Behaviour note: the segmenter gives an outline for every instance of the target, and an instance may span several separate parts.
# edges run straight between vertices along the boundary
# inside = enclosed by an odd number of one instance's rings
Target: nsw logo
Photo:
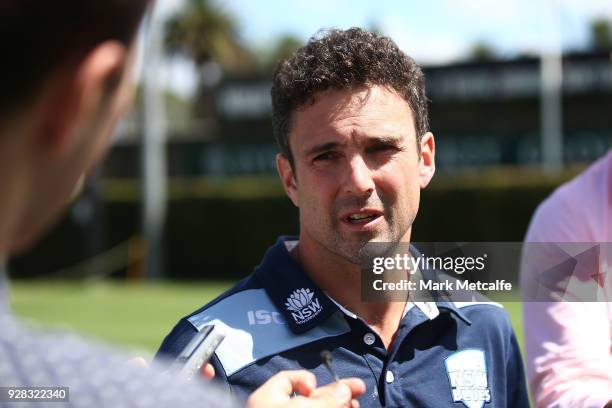
[[[488,387],[486,361],[484,351],[476,349],[468,349],[451,354],[445,361],[446,369],[450,381],[452,398],[454,402],[462,402],[467,408],[482,408],[484,404],[491,401],[490,391]]]
[[[322,308],[317,298],[314,298],[314,293],[309,289],[300,288],[294,291],[287,299],[285,304],[286,308],[290,311],[292,316],[296,323],[301,324],[310,320],[316,316],[321,312]]]

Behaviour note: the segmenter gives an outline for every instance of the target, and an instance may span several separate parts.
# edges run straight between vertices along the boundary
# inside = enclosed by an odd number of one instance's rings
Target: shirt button
[[[394,380],[394,376],[391,370],[387,370],[389,371],[386,371],[386,382],[388,383],[392,383]]]
[[[375,340],[375,335],[371,333],[366,333],[363,338],[364,342],[366,345],[370,345],[374,344]]]

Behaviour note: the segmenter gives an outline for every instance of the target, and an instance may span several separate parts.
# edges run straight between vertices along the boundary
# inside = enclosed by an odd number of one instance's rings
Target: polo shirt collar
[[[455,315],[469,325],[473,324],[471,321],[455,304],[455,303],[449,300],[439,300],[435,302],[417,302],[407,301],[402,317],[403,319],[412,308],[417,307],[429,320],[433,320],[440,315],[440,309],[447,310]],[[332,298],[328,296],[328,297],[337,307],[341,311],[347,316],[353,319],[358,319],[358,316],[354,313],[347,309]],[[443,299],[443,296],[438,296],[438,299]]]
[[[406,316],[406,315],[413,307],[417,307],[429,320],[433,320],[435,318],[439,315],[439,311],[435,302],[414,302],[408,301],[403,312],[402,318]],[[356,314],[350,311],[330,297],[329,297],[331,301],[335,303],[339,310],[340,310],[346,315],[354,319],[359,318]]]
[[[455,304],[452,299],[452,295],[447,292],[443,291],[431,290],[426,296],[427,299],[432,299],[432,301],[420,302],[415,302],[415,304],[421,305],[420,309],[431,320],[439,315],[439,309],[447,310],[454,314],[469,325],[471,325],[471,321]],[[419,269],[417,279],[423,279],[425,278],[438,281],[441,280],[441,275],[436,271],[420,271]]]
[[[438,301],[436,303],[438,307],[439,308],[448,310],[452,313],[454,314],[466,323],[466,324],[471,325],[472,323],[471,321],[461,309],[456,306],[454,302],[450,301]]]
[[[439,309],[444,309],[449,311],[454,314],[470,326],[472,324],[470,319],[456,306],[448,292],[434,290],[427,293],[426,298],[434,300],[430,302],[414,302],[417,304],[421,303],[424,307],[420,310],[431,319],[439,315]],[[419,269],[416,275],[416,279],[427,279],[441,282],[442,276],[438,270],[427,270],[423,271]],[[420,256],[420,251],[415,246],[411,244],[410,249],[414,256]],[[434,306],[436,311],[427,312],[423,309],[431,308],[432,303]]]
[[[265,290],[277,309],[284,317],[290,329],[297,334],[305,332],[317,326],[339,310],[337,306],[306,274],[300,265],[294,260],[289,251],[297,241],[297,237],[280,236],[274,245],[267,250],[261,263],[255,270],[255,275],[263,282]]]
[[[303,333],[315,327],[326,320],[333,314],[339,311],[350,317],[358,317],[326,295],[309,277],[291,255],[290,250],[299,242],[297,237],[280,236],[274,245],[267,250],[261,263],[255,270],[255,275],[261,280],[268,295],[287,322],[290,329],[296,334]],[[440,308],[445,309],[456,315],[467,324],[472,324],[464,313],[442,294],[433,294],[435,301],[427,302],[408,302],[404,311],[404,317],[412,307],[416,307],[431,321],[440,314]]]

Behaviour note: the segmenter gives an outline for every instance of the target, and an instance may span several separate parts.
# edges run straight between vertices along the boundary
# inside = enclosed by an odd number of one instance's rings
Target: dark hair
[[[406,100],[411,108],[416,122],[417,146],[420,146],[420,139],[429,129],[424,77],[418,65],[408,56],[389,38],[357,28],[353,28],[346,30],[329,30],[312,38],[290,58],[280,62],[275,72],[271,91],[273,111],[272,115],[273,131],[282,153],[287,157],[293,167],[293,158],[289,144],[288,135],[290,130],[292,113],[298,108],[311,101],[315,94],[330,89],[348,89],[363,85],[378,85],[390,87]]]
[[[117,40],[127,44],[131,42],[148,5],[151,0],[1,0],[0,5],[0,54],[2,58],[0,65],[0,113],[25,101],[37,91],[48,75],[65,61],[82,56],[98,44],[106,40]]]

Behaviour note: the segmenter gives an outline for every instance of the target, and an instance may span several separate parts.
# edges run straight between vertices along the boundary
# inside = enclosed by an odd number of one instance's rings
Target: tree
[[[253,60],[252,55],[239,43],[237,25],[232,17],[218,8],[209,0],[187,0],[186,7],[168,20],[166,30],[166,45],[170,52],[185,55],[192,60],[200,70],[207,62],[216,61],[226,70],[233,71],[240,71],[248,67]]]
[[[473,45],[469,55],[469,59],[477,61],[488,61],[492,60],[496,58],[496,53],[494,49],[488,44],[484,42],[478,42]]]
[[[591,22],[590,27],[590,31],[591,37],[590,41],[592,49],[602,51],[608,51],[612,50],[612,25],[610,21],[603,19],[598,19]]]
[[[303,46],[303,42],[293,35],[285,34],[278,39],[270,52],[266,56],[264,61],[262,61],[262,67],[265,71],[270,72],[275,70],[277,65],[280,61],[288,58],[292,56],[296,50]]]

